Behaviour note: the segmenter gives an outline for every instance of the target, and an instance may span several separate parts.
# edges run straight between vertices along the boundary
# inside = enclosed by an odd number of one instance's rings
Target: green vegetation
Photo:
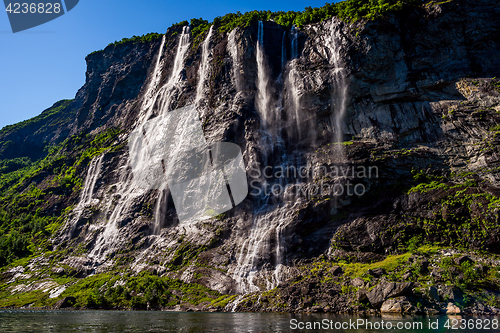
[[[307,7],[302,12],[288,11],[287,12],[281,11],[276,12],[266,11],[253,11],[242,14],[240,12],[228,14],[221,17],[216,17],[212,23],[219,27],[219,31],[223,32],[227,32],[237,27],[248,27],[253,21],[265,21],[272,20],[281,25],[287,27],[296,26],[301,27],[307,24],[316,23],[330,18],[336,16],[347,22],[353,22],[362,19],[372,20],[381,17],[387,13],[401,10],[406,5],[420,5],[425,2],[422,0],[348,0],[337,3],[326,4],[322,7],[317,8]]]
[[[150,33],[139,36],[135,36],[135,35],[130,38],[123,38],[122,40],[113,42],[113,43],[108,44],[107,48],[108,47],[114,47],[128,43],[134,44],[141,43],[146,43],[159,39],[163,37],[163,34],[155,33]],[[103,52],[103,48],[102,50],[99,50],[91,52],[88,56],[98,53]]]
[[[39,115],[35,117],[29,119],[15,124],[6,126],[0,130],[0,141],[2,136],[10,132],[23,129],[31,126],[37,130],[43,129],[42,123],[52,119],[57,123],[69,120],[74,114],[68,110],[68,107],[73,100],[62,100],[57,102],[50,108],[44,111]],[[53,125],[56,124],[52,122],[48,125]],[[2,142],[0,142],[0,153],[1,149]]]
[[[433,216],[421,217],[415,216],[410,213],[404,216],[412,221],[407,225],[412,231],[413,237],[421,237],[421,239],[407,239],[404,248],[412,247],[418,243],[423,244],[425,240],[439,235],[439,245],[453,245],[461,249],[484,248],[492,235],[496,233],[498,229],[495,216],[492,212],[500,208],[500,198],[481,190],[481,185],[474,178],[473,174],[456,175],[454,181],[446,181],[442,178],[429,176],[425,177],[418,173],[413,176],[419,183],[408,190],[408,194],[417,193],[432,195],[434,199],[427,204]],[[404,235],[400,235],[399,239],[405,239]]]
[[[79,134],[68,138],[59,145],[47,148],[47,156],[33,163],[26,157],[0,160],[0,268],[20,258],[45,251],[48,245],[48,238],[56,232],[71,210],[71,208],[62,211],[54,208],[61,200],[77,198],[83,184],[81,176],[91,159],[106,152],[121,149],[123,145],[114,145],[114,141],[120,133],[119,129],[111,128],[95,136]],[[41,176],[46,179],[42,184],[33,180]]]
[[[196,283],[185,283],[180,280],[152,275],[148,273],[142,273],[137,276],[133,276],[129,274],[116,274],[106,273],[87,277],[83,279],[69,278],[64,278],[59,282],[70,284],[68,288],[56,299],[48,299],[48,292],[36,291],[11,295],[5,285],[0,285],[0,307],[19,307],[31,304],[36,307],[53,306],[58,300],[68,296],[75,297],[75,302],[71,305],[78,308],[108,309],[112,308],[129,309],[146,309],[173,306],[180,304],[197,305],[203,302],[210,303],[210,302],[223,303],[226,297],[217,292]]]
[[[201,36],[207,31],[211,25],[217,27],[219,32],[228,32],[237,27],[248,27],[252,22],[259,21],[267,21],[272,20],[282,26],[290,28],[293,24],[300,28],[307,24],[317,23],[336,16],[347,22],[354,22],[362,19],[373,20],[382,17],[388,13],[400,11],[406,6],[411,5],[423,5],[427,0],[347,0],[336,3],[327,3],[323,6],[318,8],[307,7],[302,11],[280,11],[276,12],[256,10],[244,13],[238,12],[216,17],[211,23],[201,18],[194,18],[189,21],[185,20],[177,23],[172,24],[171,28],[178,28],[190,24],[195,46],[199,45]],[[107,46],[115,46],[130,42],[137,43],[142,43],[151,41],[162,37],[162,34],[155,33],[152,33],[141,36],[135,36],[111,43]],[[103,51],[102,49],[88,54],[91,55]],[[172,36],[178,33],[173,31]]]
[[[339,266],[343,268],[345,273],[352,278],[359,277],[366,273],[369,269],[373,270],[379,268],[385,269],[387,272],[391,272],[404,263],[407,262],[409,257],[410,257],[411,253],[405,253],[405,254],[393,256],[388,256],[385,260],[369,264],[355,263],[339,263]]]
[[[500,80],[498,80],[495,78],[493,78],[493,79],[490,83],[494,90],[500,93]]]
[[[227,305],[228,304],[233,301],[237,298],[237,295],[223,295],[216,299],[211,302],[211,305],[215,307],[225,308]]]

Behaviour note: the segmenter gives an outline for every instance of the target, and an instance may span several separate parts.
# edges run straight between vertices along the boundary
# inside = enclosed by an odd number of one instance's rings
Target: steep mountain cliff
[[[3,267],[2,306],[29,306],[204,309],[232,311],[367,311],[427,313],[466,311],[473,313],[498,313],[500,230],[500,166],[497,136],[500,132],[500,22],[500,5],[490,0],[458,0],[403,7],[374,20],[342,20],[335,16],[316,23],[288,27],[271,20],[251,20],[233,29],[223,29],[219,20],[203,29],[180,24],[170,27],[165,34],[115,43],[87,57],[86,82],[72,101],[61,101],[34,119],[5,128],[0,132],[0,179],[1,263]],[[203,140],[213,149],[220,142],[232,142],[241,148],[249,193],[244,201],[222,214],[207,206],[208,219],[181,219],[173,185],[138,186],[137,166],[150,165],[133,139],[142,135],[146,146],[158,138],[157,124],[173,116],[173,111],[193,104],[199,119],[178,121],[185,126],[159,128],[160,134],[174,139],[179,146],[194,139],[189,124],[201,124]],[[199,201],[206,200],[192,184],[183,190]],[[180,170],[187,164],[175,163]]]

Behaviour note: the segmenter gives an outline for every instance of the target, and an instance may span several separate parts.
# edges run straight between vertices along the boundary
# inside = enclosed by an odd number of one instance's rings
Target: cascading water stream
[[[205,88],[205,84],[207,80],[207,73],[209,66],[209,46],[213,32],[213,24],[209,30],[208,34],[205,40],[202,45],[202,55],[200,65],[198,72],[198,83],[196,92],[195,105],[199,105],[200,102],[203,97]]]
[[[291,29],[291,58],[292,60],[298,58],[298,32],[295,26],[293,25]]]
[[[146,111],[147,112],[151,110],[154,103],[156,99],[156,95],[161,78],[162,71],[165,63],[161,61],[166,38],[166,35],[163,35],[162,40],[156,62],[154,70],[152,77],[153,77],[151,81],[148,86],[147,91],[144,97],[143,103],[141,107],[142,112]],[[139,117],[140,120],[141,116],[145,116],[147,120],[148,116],[141,114]]]
[[[146,193],[148,189],[138,188],[133,181],[133,175],[126,163],[119,169],[119,179],[116,185],[115,197],[118,198],[117,202],[110,202],[104,215],[109,216],[108,221],[104,228],[104,232],[98,234],[95,244],[89,255],[95,262],[101,262],[105,260],[107,254],[112,252],[115,246],[121,241],[126,240],[119,240],[118,223],[131,213],[135,200]],[[157,88],[161,74],[162,65],[161,58],[164,42],[163,40],[155,67],[152,81],[145,95],[146,99],[143,104],[143,108],[140,113],[143,115],[139,120],[139,126],[145,134],[146,140],[154,138],[148,138],[148,136],[155,131],[146,131],[145,126],[147,122],[154,114],[156,105],[159,105],[159,111],[160,116],[169,111],[169,107],[171,106],[177,90],[181,88],[181,72],[184,66],[184,62],[190,43],[189,27],[185,26],[179,39],[179,42],[172,72],[170,78],[166,84],[158,90]],[[148,157],[141,145],[132,145],[129,156],[133,156],[144,163],[148,163]],[[159,225],[160,219],[155,215],[155,223],[154,230],[159,232]],[[158,200],[162,201],[164,191],[162,187],[159,192],[159,196]]]
[[[102,167],[102,163],[104,156],[104,154],[93,158],[90,163],[85,180],[84,186],[78,203],[75,207],[73,211],[73,216],[69,219],[67,223],[67,227],[63,229],[65,232],[63,236],[64,239],[69,239],[74,231],[78,222],[82,215],[86,207],[93,204],[94,200],[98,201],[97,199],[93,199],[94,191],[97,180],[99,177]]]
[[[241,70],[241,63],[239,58],[237,41],[236,40],[236,34],[239,29],[235,28],[230,33],[228,37],[228,41],[227,48],[229,54],[232,60],[233,81],[236,88],[237,92],[241,91],[243,88]]]
[[[264,126],[263,127],[267,129],[275,119],[270,103],[271,101],[271,95],[269,92],[269,75],[266,61],[264,51],[264,31],[263,22],[259,20],[258,27],[258,37],[256,50],[257,70],[257,90],[258,88],[256,103],[257,108],[263,119]]]
[[[330,41],[330,47],[332,52],[331,57],[331,61],[334,67],[334,75],[332,97],[334,108],[332,115],[332,122],[334,133],[334,145],[333,152],[338,162],[343,163],[345,160],[343,145],[343,125],[346,112],[347,93],[348,85],[346,79],[346,72],[341,60],[341,45],[340,34],[332,28],[332,33]]]
[[[281,59],[281,67],[284,68],[286,64],[287,60],[286,47],[286,31],[283,32],[282,42]]]
[[[195,104],[199,105],[204,95],[205,88],[205,84],[207,80],[207,74],[209,67],[209,61],[210,51],[209,46],[213,33],[213,26],[211,26],[207,35],[207,36],[202,45],[202,55],[198,73],[198,81],[195,100]],[[166,205],[165,201],[169,194],[169,189],[164,182],[159,189],[159,194],[154,209],[154,234],[157,235],[160,233],[162,220],[165,214],[164,210]],[[183,54],[177,58],[176,56],[176,65],[177,63],[177,59],[183,59],[185,50],[184,45],[180,44],[178,51]],[[179,64],[175,69],[182,68]],[[183,40],[181,36],[181,43]],[[174,75],[178,75],[176,72]],[[171,77],[175,79],[175,76]]]
[[[178,46],[171,75],[168,81],[160,90],[156,95],[155,102],[159,99],[158,106],[159,104],[159,112],[164,113],[170,111],[172,108],[172,104],[180,87],[181,79],[181,73],[184,67],[184,61],[190,45],[190,31],[189,26],[184,26],[180,37]],[[150,119],[146,116],[146,120]],[[151,111],[154,110],[152,106]],[[154,106],[157,103],[153,103]],[[143,125],[142,121],[140,125]]]
[[[87,174],[85,182],[84,187],[80,201],[78,205],[83,207],[87,205],[91,204],[94,190],[97,180],[101,170],[104,154],[97,157],[93,158],[90,164]]]
[[[265,284],[265,289],[273,289],[281,280],[281,271],[284,258],[284,248],[282,244],[282,231],[286,223],[290,218],[287,214],[291,211],[280,206],[280,201],[273,203],[264,195],[263,206],[253,213],[251,233],[244,240],[237,257],[237,266],[233,272],[233,276],[241,292],[248,293],[260,290],[259,285]],[[287,158],[285,153],[284,142],[280,136],[280,132],[283,126],[281,119],[278,115],[279,105],[274,105],[270,82],[269,71],[264,50],[264,27],[263,22],[259,22],[258,29],[258,37],[256,51],[257,73],[257,86],[256,107],[262,119],[261,132],[263,139],[261,145],[264,165],[260,168],[265,169],[269,162],[287,164]],[[282,43],[282,62],[286,64],[286,42]],[[265,265],[268,272],[263,274],[260,270]],[[263,184],[273,180],[262,178]],[[272,249],[273,239],[275,243],[275,250]],[[232,307],[238,306],[236,300]],[[274,160],[269,159],[274,154]],[[286,181],[283,177],[279,181]],[[279,184],[283,187],[287,184]],[[272,258],[274,263],[269,262]]]
[[[301,102],[301,93],[304,89],[303,79],[300,74],[297,68],[298,57],[298,31],[293,25],[290,32],[291,42],[291,60],[285,70],[285,88],[287,92],[285,106],[291,123],[289,125],[291,134],[299,141],[307,137],[314,138],[315,134],[314,126],[311,123],[311,119],[304,117]]]

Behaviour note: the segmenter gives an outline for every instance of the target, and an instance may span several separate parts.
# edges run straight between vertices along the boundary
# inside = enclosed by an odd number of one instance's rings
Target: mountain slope
[[[234,18],[235,28],[223,17],[214,21],[214,26],[197,20],[190,28],[181,23],[154,38],[125,40],[88,56],[86,82],[73,101],[61,103],[27,124],[4,129],[0,136],[14,142],[2,150],[3,182],[0,210],[3,277],[4,306],[55,306],[138,308],[189,308],[250,311],[389,311],[395,301],[403,312],[447,312],[449,300],[464,307],[469,312],[497,312],[498,299],[499,199],[497,135],[499,130],[500,76],[498,4],[485,0],[459,0],[415,6],[398,6],[398,11],[363,13],[353,22],[328,16],[331,6],[325,6],[316,19],[297,14],[285,21],[284,14],[255,13]],[[170,187],[143,189],[134,184],[133,160],[135,152],[128,139],[137,128],[150,140],[149,124],[176,109],[195,103],[207,143],[230,142],[239,145],[246,168],[250,195],[234,209],[197,223],[179,222]],[[33,155],[21,137],[26,129],[54,145],[45,154]],[[295,20],[306,20],[300,29],[288,25]]]

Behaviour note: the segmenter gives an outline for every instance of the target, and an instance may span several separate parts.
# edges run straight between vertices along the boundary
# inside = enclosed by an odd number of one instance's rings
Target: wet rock
[[[401,296],[406,294],[410,291],[413,284],[412,282],[397,283],[391,282],[383,281],[376,285],[370,292],[366,293],[369,300],[373,307],[379,308],[385,300],[389,298]]]
[[[488,268],[487,266],[480,264],[475,268],[482,274],[487,274],[489,269]]]
[[[463,301],[463,297],[464,295],[462,291],[456,287],[450,286],[445,286],[438,290],[438,291],[441,301],[464,302]]]
[[[423,311],[425,314],[430,315],[437,315],[441,313],[440,309],[439,311],[438,309],[425,307]]]
[[[313,306],[310,311],[311,312],[316,313],[320,313],[324,312],[322,307],[320,306]]]
[[[55,309],[59,309],[66,308],[73,306],[76,302],[76,298],[71,296],[67,296],[69,297],[65,297],[57,302],[54,306]]]
[[[308,308],[312,306],[314,301],[313,302],[313,298],[309,296],[308,296],[304,298],[304,302],[303,303],[304,307],[308,307]]]
[[[392,298],[385,301],[383,303],[381,306],[380,311],[382,313],[391,313],[396,314],[409,313],[412,308],[412,306],[406,297],[402,296],[403,297]]]
[[[461,309],[456,305],[450,302],[447,306],[446,309],[446,314],[451,315],[455,314],[459,314],[461,313]]]
[[[366,273],[376,278],[379,278],[387,274],[387,272],[382,268],[379,268],[375,269],[369,269]]]
[[[363,288],[361,288],[357,290],[356,295],[356,300],[360,303],[366,303],[369,301],[368,298],[367,294],[367,290]]]
[[[440,280],[442,276],[442,273],[441,268],[437,267],[434,267],[431,272],[430,275],[437,280]]]
[[[54,274],[60,275],[64,275],[65,271],[64,268],[60,267],[52,267],[51,270]]]
[[[330,271],[328,272],[334,276],[339,276],[343,274],[343,271],[341,267],[339,266],[334,266],[329,270]]]
[[[351,281],[351,285],[357,288],[360,288],[364,286],[366,282],[362,279],[362,278],[358,277],[356,278]]]
[[[436,287],[432,286],[430,286],[428,291],[430,299],[435,301],[439,302],[440,298],[438,293],[438,289]]]
[[[422,274],[427,274],[428,272],[428,268],[430,264],[430,262],[426,259],[425,259],[419,262],[419,272]]]

